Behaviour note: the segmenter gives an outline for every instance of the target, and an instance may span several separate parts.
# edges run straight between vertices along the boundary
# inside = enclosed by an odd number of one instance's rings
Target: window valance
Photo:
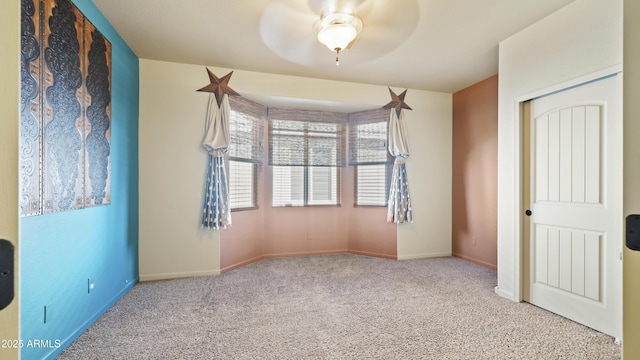
[[[269,121],[269,165],[282,166],[346,166],[345,151],[345,134],[347,114],[330,112],[296,110],[269,108],[267,117]]]
[[[239,96],[233,96],[229,98],[230,108],[230,136],[229,155],[232,160],[237,160],[256,163],[262,163],[264,156],[264,122],[268,109],[264,106]]]
[[[349,129],[349,165],[367,165],[388,163],[392,160],[387,151],[387,136],[389,111],[385,109],[375,109],[351,113],[348,115]]]

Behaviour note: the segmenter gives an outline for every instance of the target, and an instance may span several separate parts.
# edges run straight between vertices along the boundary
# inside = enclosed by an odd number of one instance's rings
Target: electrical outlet
[[[87,282],[87,292],[89,295],[94,288],[94,284],[88,277]]]
[[[472,239],[472,246],[476,246],[476,236],[473,236]]]
[[[312,233],[313,232],[309,231],[307,233],[307,240],[312,240]]]

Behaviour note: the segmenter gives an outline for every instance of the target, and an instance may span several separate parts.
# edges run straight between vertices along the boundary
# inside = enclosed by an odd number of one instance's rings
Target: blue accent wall
[[[20,218],[20,279],[22,359],[52,359],[67,347],[118,300],[138,282],[138,155],[139,59],[116,32],[91,0],[74,0],[75,4],[96,27],[112,43],[111,199],[110,205],[37,216]]]

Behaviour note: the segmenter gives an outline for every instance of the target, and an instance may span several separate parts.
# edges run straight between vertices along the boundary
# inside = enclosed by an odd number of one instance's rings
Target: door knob
[[[525,215],[527,216],[531,216],[532,215],[532,211],[528,209],[525,211]]]

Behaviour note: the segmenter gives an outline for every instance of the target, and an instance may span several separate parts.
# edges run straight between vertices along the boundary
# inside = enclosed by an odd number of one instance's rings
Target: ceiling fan
[[[416,0],[391,1],[375,0],[272,0],[264,9],[260,22],[260,31],[263,41],[269,49],[282,58],[291,62],[308,66],[326,66],[332,64],[326,48],[334,52],[336,65],[340,55],[344,57],[348,66],[357,65],[377,58],[390,52],[397,47],[415,30],[420,12]]]

